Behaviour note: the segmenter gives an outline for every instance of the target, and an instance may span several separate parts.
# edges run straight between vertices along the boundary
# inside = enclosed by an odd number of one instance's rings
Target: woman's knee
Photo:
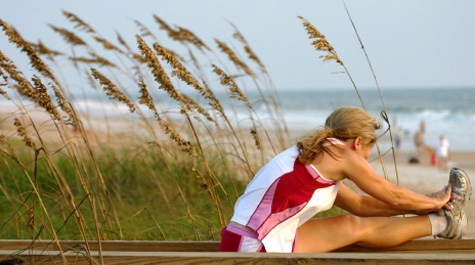
[[[365,235],[370,232],[371,228],[368,224],[367,219],[368,218],[351,215],[343,215],[339,216],[340,227],[342,227],[342,229],[346,229],[346,234],[353,237],[358,239],[360,238],[364,238]]]

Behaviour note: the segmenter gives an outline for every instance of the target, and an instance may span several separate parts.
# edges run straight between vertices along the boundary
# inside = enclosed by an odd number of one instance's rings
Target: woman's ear
[[[353,148],[356,149],[362,146],[363,142],[362,144],[362,138],[361,136],[357,136],[353,141]]]

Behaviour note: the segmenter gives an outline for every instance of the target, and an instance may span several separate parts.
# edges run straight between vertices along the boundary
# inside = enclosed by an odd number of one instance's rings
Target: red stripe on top
[[[335,184],[335,182],[328,182],[319,177],[313,177],[305,165],[300,162],[298,158],[297,158],[294,165],[294,170],[282,176],[276,189],[272,206],[271,213],[276,213],[307,203],[311,198],[316,189],[328,187]],[[314,170],[310,172],[317,174]]]
[[[312,197],[315,190],[328,187],[336,184],[336,182],[324,180],[317,174],[313,168],[309,168],[300,162],[298,158],[295,161],[293,171],[287,173],[276,179],[269,188],[263,197],[255,212],[251,217],[247,225],[259,233],[259,239],[263,238],[276,226],[301,211]]]

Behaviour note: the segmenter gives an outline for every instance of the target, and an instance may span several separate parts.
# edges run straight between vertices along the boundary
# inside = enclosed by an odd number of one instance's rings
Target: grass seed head
[[[248,99],[243,93],[238,86],[234,80],[234,79],[229,76],[221,69],[220,68],[213,64],[212,66],[213,68],[213,72],[217,74],[221,79],[220,83],[224,86],[228,88],[231,93],[231,98],[235,98],[246,103],[248,107],[252,107]]]
[[[258,149],[260,149],[261,146],[259,137],[257,131],[257,130],[255,127],[251,129],[250,132],[253,137],[255,141],[255,144]]]
[[[191,86],[196,90],[204,97],[212,101],[213,102],[213,106],[220,105],[214,94],[209,92],[209,90],[204,87],[183,65],[175,56],[175,55],[165,48],[155,43],[154,48],[158,55],[164,60],[174,69],[172,75],[175,76],[187,84]],[[212,122],[212,119],[209,115],[205,117]],[[200,110],[197,110],[201,113],[204,113]],[[199,106],[199,105],[195,103],[196,105]],[[215,103],[218,102],[218,104]]]
[[[65,41],[73,46],[87,46],[86,41],[85,43],[82,39],[72,32],[62,28],[59,28],[55,26],[50,24],[49,26],[56,32],[62,36]]]
[[[52,117],[54,119],[59,121],[60,120],[60,116],[47,91],[47,88],[43,84],[40,78],[34,75],[33,80],[35,87],[35,93],[30,94],[34,102],[47,111]]]
[[[226,43],[222,42],[217,39],[215,39],[216,43],[218,44],[218,48],[229,57],[229,58],[236,66],[236,67],[241,69],[247,74],[251,76],[254,76],[254,74],[250,68],[241,60],[238,57],[233,50],[229,48],[229,47]]]
[[[15,118],[14,121],[14,125],[17,129],[17,133],[21,136],[23,141],[25,144],[26,145],[34,150],[37,150],[36,145],[32,139],[24,126],[19,119]]]
[[[106,77],[100,73],[100,72],[93,68],[91,68],[92,75],[93,75],[96,80],[98,80],[101,85],[102,85],[104,90],[109,97],[110,99],[114,99],[124,103],[129,107],[129,109],[132,113],[135,112],[135,107],[133,103],[127,98],[127,96],[120,91],[115,84]]]
[[[95,40],[103,45],[104,49],[109,50],[117,51],[118,52],[122,54],[124,54],[124,52],[116,46],[115,45],[111,43],[107,40],[98,36],[94,36],[94,38]]]
[[[251,48],[249,44],[239,30],[233,25],[236,31],[235,32],[233,35],[234,38],[244,45],[244,49],[247,54],[249,59],[257,63],[261,69],[261,70],[265,72],[265,67],[258,57]]]
[[[157,121],[161,122],[161,118],[154,104],[152,96],[148,92],[146,84],[142,81],[140,81],[138,85],[139,85],[140,89],[139,94],[140,92],[139,103],[145,105],[153,112],[155,117],[157,120]]]
[[[305,19],[303,17],[299,16],[309,36],[309,39],[315,39],[312,43],[315,49],[319,51],[327,52],[327,55],[323,55],[319,57],[322,58],[324,62],[330,60],[335,60],[338,64],[343,65],[343,64],[335,50],[326,39],[326,37],[318,31],[318,29],[311,24]]]
[[[21,35],[13,28],[8,25],[7,23],[0,19],[0,25],[5,33],[9,37],[9,41],[16,44],[17,48],[21,48],[21,51],[26,53],[30,60],[30,64],[39,72],[45,76],[55,80],[51,72],[47,66],[35,51],[29,44],[29,42],[25,41]]]
[[[74,14],[68,12],[63,10],[62,12],[65,17],[70,21],[73,23],[75,23],[75,28],[79,28],[79,30],[83,30],[87,33],[96,33],[96,31],[88,24],[82,20]]]

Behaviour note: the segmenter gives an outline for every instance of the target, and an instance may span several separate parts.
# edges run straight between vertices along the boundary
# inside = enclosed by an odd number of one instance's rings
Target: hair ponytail
[[[337,109],[330,114],[326,120],[325,126],[314,131],[311,135],[303,137],[297,141],[297,145],[299,152],[300,161],[305,164],[311,164],[321,153],[325,152],[335,158],[338,156],[328,147],[334,144],[327,138],[335,138],[344,141],[348,139],[353,139],[359,136],[363,138],[363,144],[368,145],[376,142],[376,137],[375,130],[380,128],[380,124],[370,115],[365,111],[359,108],[347,106]]]
[[[318,154],[323,152],[327,152],[333,156],[334,155],[327,147],[329,146],[324,144],[331,142],[326,140],[335,136],[333,130],[329,127],[325,126],[325,127],[317,129],[312,135],[302,138],[297,142],[297,146],[299,151],[300,157],[300,161],[305,164],[309,164],[315,160]]]

